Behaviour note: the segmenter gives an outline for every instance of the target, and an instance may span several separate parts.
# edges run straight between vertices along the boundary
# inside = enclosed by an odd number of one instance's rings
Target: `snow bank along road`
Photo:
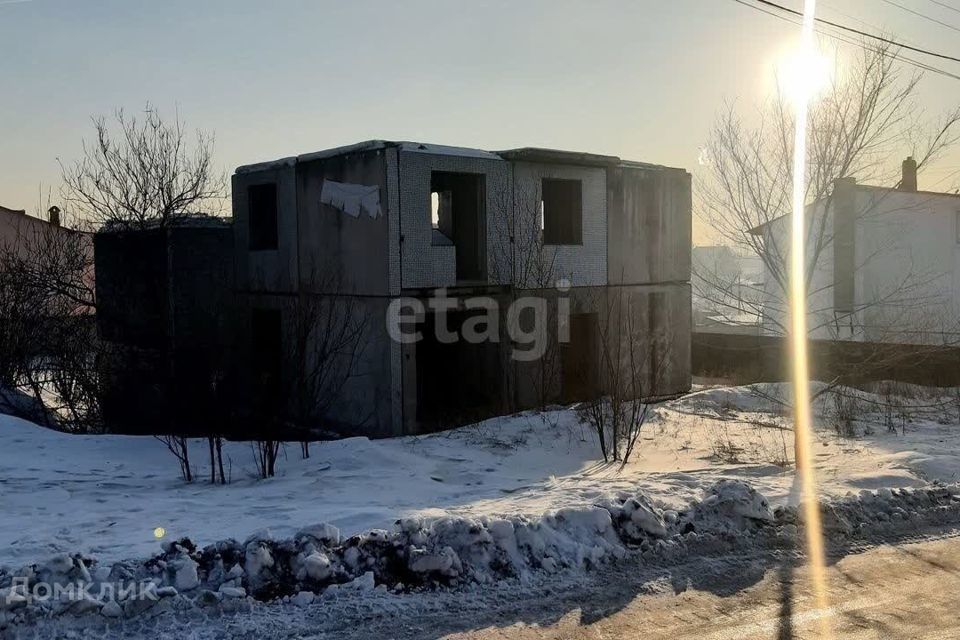
[[[673,566],[652,566],[636,559],[567,580],[534,581],[523,585],[508,582],[470,593],[442,591],[396,596],[383,593],[351,594],[305,607],[290,605],[260,606],[228,616],[197,616],[186,618],[170,613],[150,621],[131,621],[121,626],[90,625],[90,620],[50,619],[15,637],[48,638],[217,639],[270,640],[284,638],[355,640],[366,638],[409,640],[565,639],[720,640],[779,640],[817,638],[819,617],[827,616],[839,640],[946,640],[960,637],[960,617],[955,596],[960,590],[960,538],[941,530],[897,544],[831,549],[828,572],[831,607],[826,611],[813,610],[803,558],[792,552],[705,555]]]
[[[561,510],[536,517],[411,519],[401,520],[393,531],[374,530],[344,539],[335,527],[321,524],[306,528],[291,539],[278,539],[265,533],[255,534],[242,543],[228,538],[200,548],[187,538],[166,543],[163,552],[150,558],[106,564],[80,554],[59,554],[47,560],[14,569],[0,569],[0,629],[27,628],[49,618],[93,617],[107,625],[176,613],[186,617],[248,610],[262,602],[308,607],[337,600],[341,595],[378,592],[412,596],[440,589],[469,594],[512,580],[522,585],[552,575],[559,581],[591,573],[602,573],[639,558],[648,566],[678,564],[704,556],[793,549],[801,540],[803,523],[796,507],[783,506],[771,510],[767,499],[743,481],[721,479],[681,511],[664,510],[642,492],[596,505]],[[824,536],[833,543],[850,547],[881,536],[888,538],[960,522],[960,484],[913,490],[882,490],[821,502]]]

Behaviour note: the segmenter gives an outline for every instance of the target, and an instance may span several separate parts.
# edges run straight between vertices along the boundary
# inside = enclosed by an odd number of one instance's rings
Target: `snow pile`
[[[680,520],[683,530],[693,530],[717,532],[726,532],[747,530],[755,527],[759,523],[775,521],[767,499],[747,483],[739,480],[721,480],[707,490],[704,499],[694,505]]]
[[[228,612],[250,607],[254,601],[282,600],[302,607],[345,591],[389,590],[397,592],[472,584],[488,584],[507,578],[528,579],[533,572],[580,571],[594,569],[637,552],[645,560],[668,562],[693,554],[724,552],[743,546],[774,544],[783,539],[796,540],[801,525],[798,508],[786,506],[772,511],[765,497],[743,481],[722,480],[680,512],[669,510],[639,491],[606,505],[564,509],[540,517],[401,519],[392,532],[378,529],[344,539],[336,528],[324,523],[302,529],[293,538],[276,539],[267,531],[258,532],[243,542],[224,540],[200,549],[188,538],[164,544],[162,553],[144,562],[123,561],[107,568],[82,555],[57,555],[45,563],[10,572],[0,571],[0,628],[51,615],[98,613],[109,618],[152,616],[172,610],[217,607]],[[960,521],[960,484],[916,490],[866,492],[822,504],[824,526],[829,539],[858,538],[915,530],[921,526]]]

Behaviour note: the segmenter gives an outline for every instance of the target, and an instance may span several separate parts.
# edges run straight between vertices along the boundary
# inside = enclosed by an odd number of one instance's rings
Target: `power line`
[[[955,31],[960,32],[960,28],[957,27],[951,24],[932,17],[920,12],[900,4],[892,0],[882,0],[890,5],[934,23],[946,27]]]
[[[883,32],[885,30],[852,14],[843,11],[837,8],[828,2],[821,0],[818,3],[818,9],[822,8],[845,18],[852,20],[857,23],[866,27],[875,32]],[[901,38],[900,41],[915,46],[919,46],[916,42],[905,38]]]
[[[828,25],[832,27],[846,31],[905,49],[931,56],[956,62],[960,62],[960,58],[935,52],[925,49],[908,45],[880,36],[821,18],[814,18],[817,22]],[[794,15],[802,17],[802,12],[784,6],[768,0],[754,0],[758,3],[775,8],[781,11]],[[741,4],[747,4],[742,1]]]
[[[930,0],[930,2],[955,12],[960,13],[960,9],[957,8],[938,0]]]
[[[817,5],[818,10],[823,9],[829,12],[834,13],[845,18],[852,20],[857,23],[876,31],[884,31],[875,25],[864,20],[850,13],[845,12],[830,3],[823,0],[820,0]]]
[[[955,74],[912,58],[898,54],[896,55],[891,55],[894,59],[912,66],[956,80],[960,80],[960,75]],[[838,41],[867,50],[872,50],[862,42],[861,42],[838,33],[830,32],[820,27],[815,30],[820,34]],[[750,3],[745,0],[735,0],[733,1],[765,14],[787,22],[794,25],[800,25],[799,21],[790,17],[782,15]]]

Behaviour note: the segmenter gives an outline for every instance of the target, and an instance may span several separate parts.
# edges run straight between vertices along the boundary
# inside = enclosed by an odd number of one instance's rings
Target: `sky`
[[[177,111],[189,127],[214,132],[216,161],[228,175],[240,165],[372,139],[412,140],[491,149],[537,146],[611,154],[631,159],[686,168],[698,176],[700,153],[717,112],[730,102],[751,106],[772,91],[774,68],[798,28],[730,0],[607,0],[573,2],[554,0],[352,0],[346,3],[303,0],[0,0],[0,205],[35,212],[50,190],[54,204],[60,184],[58,159],[68,163],[80,157],[83,140],[92,134],[91,117],[123,108],[134,113],[150,102],[167,116]],[[959,32],[924,19],[883,0],[819,0],[820,16],[866,30],[896,34],[901,40],[960,57]],[[934,113],[960,104],[960,81],[931,74],[922,89],[924,104]],[[960,28],[960,0],[940,0],[957,11],[928,0],[895,0],[898,4]],[[956,187],[960,181],[960,154],[954,153],[921,180],[921,188]],[[694,241],[710,242],[710,230],[695,222]],[[936,65],[960,75],[960,63],[941,61]],[[797,9],[801,0],[781,0]]]

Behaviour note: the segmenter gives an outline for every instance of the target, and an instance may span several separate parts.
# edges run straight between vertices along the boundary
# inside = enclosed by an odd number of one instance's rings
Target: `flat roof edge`
[[[234,171],[235,174],[244,174],[279,168],[295,166],[298,162],[306,162],[354,153],[384,149],[390,146],[397,146],[398,143],[384,140],[374,139],[361,142],[303,154],[281,158],[274,160],[238,166]]]
[[[234,174],[245,174],[268,170],[294,166],[298,163],[324,159],[354,153],[359,153],[395,147],[407,152],[441,155],[451,155],[496,160],[582,166],[605,167],[618,166],[626,168],[675,171],[689,173],[686,169],[657,164],[623,159],[618,156],[535,147],[523,147],[498,151],[490,151],[469,147],[462,147],[405,141],[392,141],[377,139],[373,139],[362,142],[258,163],[242,165],[235,169]]]
[[[608,166],[620,164],[622,160],[616,156],[534,147],[524,147],[520,148],[497,151],[497,155],[507,160],[556,164],[568,164],[588,166]]]

